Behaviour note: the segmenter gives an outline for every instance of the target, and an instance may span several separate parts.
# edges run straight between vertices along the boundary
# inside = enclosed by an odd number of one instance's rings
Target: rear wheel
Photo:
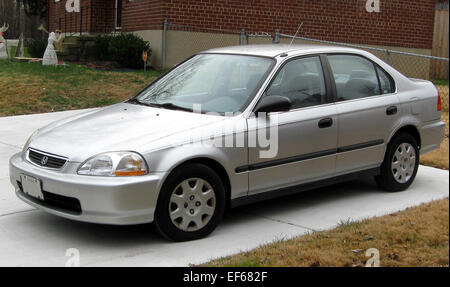
[[[207,166],[200,164],[189,164],[175,169],[167,179],[162,188],[155,213],[155,224],[159,232],[166,237],[175,241],[184,241],[197,239],[205,237],[213,231],[221,220],[225,209],[225,191],[221,180],[215,172]]]
[[[415,178],[419,164],[419,151],[417,143],[414,137],[407,133],[402,133],[395,136],[388,145],[384,160],[381,166],[380,175],[375,178],[379,186],[385,190],[394,192],[398,191],[402,191],[408,188]]]

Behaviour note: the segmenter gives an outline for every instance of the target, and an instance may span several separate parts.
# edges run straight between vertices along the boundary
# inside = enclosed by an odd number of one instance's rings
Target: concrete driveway
[[[8,177],[8,160],[11,155],[20,151],[28,136],[36,129],[48,123],[80,112],[80,110],[54,113],[0,118],[0,266],[64,266],[69,257],[66,257],[66,249],[77,248],[80,253],[81,266],[183,266],[201,263],[217,257],[225,256],[254,248],[262,244],[301,235],[312,231],[332,228],[342,221],[354,220],[391,213],[426,202],[449,197],[449,175],[447,171],[421,166],[415,181],[407,191],[399,193],[389,193],[378,190],[370,178],[311,191],[283,198],[242,207],[229,212],[223,222],[213,234],[205,239],[191,242],[179,243],[168,242],[155,233],[151,225],[123,226],[109,226],[75,222],[53,216],[34,209],[16,198]]]

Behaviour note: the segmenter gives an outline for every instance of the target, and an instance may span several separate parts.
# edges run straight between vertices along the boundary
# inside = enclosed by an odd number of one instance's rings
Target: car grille
[[[30,161],[37,165],[48,168],[58,169],[64,166],[64,165],[67,161],[68,160],[62,157],[51,155],[34,150],[30,149],[29,149],[28,153],[28,157],[29,161]]]

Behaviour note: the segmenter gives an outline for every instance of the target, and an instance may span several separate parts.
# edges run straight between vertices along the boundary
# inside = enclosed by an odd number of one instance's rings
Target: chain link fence
[[[293,43],[300,44],[332,45],[358,48],[370,52],[386,62],[407,76],[412,78],[429,79],[431,62],[433,61],[442,62],[446,65],[448,71],[448,58],[435,57],[430,55],[425,55],[403,51],[367,46],[329,41],[315,39],[298,36],[294,36],[280,33],[277,29],[272,34],[265,32],[248,32],[243,29],[238,31],[221,30],[182,25],[164,22],[164,37],[165,46],[163,49],[163,58],[165,58],[163,65],[166,68],[172,66],[178,62],[198,52],[213,48],[237,45],[266,44],[271,43],[290,43],[294,37]]]
[[[341,46],[352,47],[368,51],[389,64],[396,69],[408,77],[430,80],[430,72],[432,60],[445,66],[448,72],[449,59],[445,58],[413,53],[406,49],[398,50],[369,46],[336,42],[314,39],[300,36],[296,36],[280,33],[278,29],[271,32],[257,32],[247,31],[243,29],[234,31],[203,28],[176,24],[165,21],[163,33],[163,49],[162,62],[164,68],[170,67],[196,53],[213,48],[238,45],[264,44],[277,43],[289,44],[292,40],[294,44],[308,44]],[[449,99],[449,88],[448,81],[434,81],[439,91],[442,98],[442,107],[448,118]]]

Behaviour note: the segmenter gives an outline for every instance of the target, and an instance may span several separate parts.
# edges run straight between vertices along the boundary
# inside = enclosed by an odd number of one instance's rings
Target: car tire
[[[413,136],[407,133],[400,133],[394,137],[388,145],[387,148],[384,160],[381,166],[379,175],[375,177],[378,186],[387,191],[394,192],[402,191],[408,188],[414,180],[418,170],[420,153],[417,142]]]
[[[194,163],[184,165],[177,168],[171,173],[164,183],[159,196],[155,214],[154,224],[159,232],[165,237],[174,241],[185,241],[194,240],[206,237],[215,229],[222,219],[224,213],[226,202],[224,186],[219,176],[210,168],[202,164]]]

